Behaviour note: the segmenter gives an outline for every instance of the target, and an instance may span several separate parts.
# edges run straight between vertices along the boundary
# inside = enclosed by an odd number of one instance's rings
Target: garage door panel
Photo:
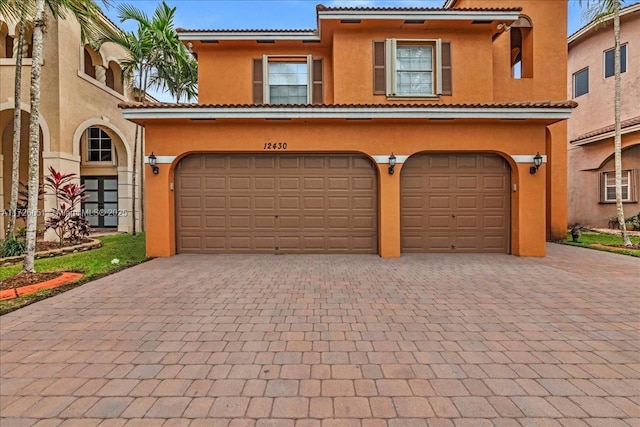
[[[497,155],[487,154],[420,154],[409,157],[401,171],[401,247],[404,252],[508,252],[508,244],[510,213],[510,170],[506,161]]]
[[[204,180],[204,185],[203,190],[208,191],[208,190],[213,191],[226,191],[227,181],[226,177],[204,177],[203,182]],[[186,189],[190,188],[181,183],[181,188]],[[185,177],[181,178],[184,179]]]
[[[291,177],[288,176],[284,177],[280,177],[278,180],[278,190],[283,191],[298,191],[302,188],[301,185],[301,177]]]
[[[452,210],[452,197],[449,195],[427,195],[427,203],[426,205],[428,210],[439,209],[445,209]]]
[[[176,239],[178,252],[211,253],[293,253],[344,252],[373,253],[377,251],[377,197],[376,169],[369,159],[360,156],[344,155],[312,155],[266,154],[262,155],[192,155],[178,165],[176,172]],[[186,177],[192,179],[183,186]]]
[[[179,197],[178,202],[179,206],[183,209],[200,209],[201,207],[201,203],[202,201],[200,197],[190,196],[183,196]]]
[[[247,210],[251,208],[251,198],[247,196],[230,196],[229,199],[229,208],[232,210]]]
[[[226,217],[222,215],[207,215],[205,218],[205,226],[207,229],[220,230],[224,230],[227,226]],[[198,223],[191,226],[191,228],[195,228],[198,229],[202,227],[202,225],[199,220]],[[183,222],[183,226],[187,227],[187,225]]]
[[[197,176],[183,176],[182,178],[181,176],[180,184],[181,188],[194,190],[198,190],[200,189],[202,184],[201,182],[201,178]]]

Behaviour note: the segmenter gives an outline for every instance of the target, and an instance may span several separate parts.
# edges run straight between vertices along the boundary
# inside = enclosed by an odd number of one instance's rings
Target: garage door
[[[374,165],[366,158],[354,155],[223,155],[202,154],[188,156],[179,163],[175,176],[177,252],[186,253],[377,253],[377,186]]]
[[[502,157],[489,154],[418,154],[410,157],[403,166],[401,172],[401,246],[403,252],[490,252],[507,253],[509,249],[510,191],[510,168]]]

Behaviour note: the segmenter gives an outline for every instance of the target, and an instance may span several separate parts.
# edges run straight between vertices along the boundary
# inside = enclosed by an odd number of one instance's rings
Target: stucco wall
[[[612,22],[605,26],[596,28],[569,46],[567,82],[567,99],[573,99],[573,74],[589,66],[589,93],[575,98],[579,105],[574,111],[569,122],[569,141],[581,135],[614,124],[614,76],[604,79],[604,51],[611,49],[614,45]],[[621,74],[622,97],[621,102],[622,121],[640,115],[640,11],[621,18],[621,44],[627,43],[627,72]]]

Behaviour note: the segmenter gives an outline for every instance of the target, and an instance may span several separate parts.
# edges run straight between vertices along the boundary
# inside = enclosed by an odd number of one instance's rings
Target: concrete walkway
[[[155,260],[0,317],[0,423],[1,427],[38,426],[253,426],[258,427],[569,426],[611,427],[640,425],[640,259],[552,244],[544,260],[501,255],[407,255],[395,260],[363,255],[255,256],[183,256]]]

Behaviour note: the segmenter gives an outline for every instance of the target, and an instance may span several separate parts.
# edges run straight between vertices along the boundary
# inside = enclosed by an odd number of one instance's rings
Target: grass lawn
[[[76,271],[84,274],[83,278],[72,284],[58,288],[46,290],[7,301],[0,301],[0,315],[72,288],[86,282],[120,270],[125,267],[137,264],[145,260],[145,239],[143,233],[139,233],[135,236],[124,234],[111,235],[98,238],[103,242],[103,246],[93,250],[51,258],[39,259],[35,261],[36,272],[71,271]],[[0,268],[0,280],[13,276],[21,271],[22,263]],[[119,259],[119,264],[111,264],[112,259]]]
[[[601,245],[622,246],[622,239],[619,234],[615,235],[597,233],[593,232],[582,232],[578,242],[573,242],[569,232],[567,236],[567,244],[576,246],[583,247],[617,253],[631,256],[640,257],[640,249],[627,248],[617,248],[598,246],[596,245]],[[631,237],[632,243],[636,244],[640,241],[640,237]]]

